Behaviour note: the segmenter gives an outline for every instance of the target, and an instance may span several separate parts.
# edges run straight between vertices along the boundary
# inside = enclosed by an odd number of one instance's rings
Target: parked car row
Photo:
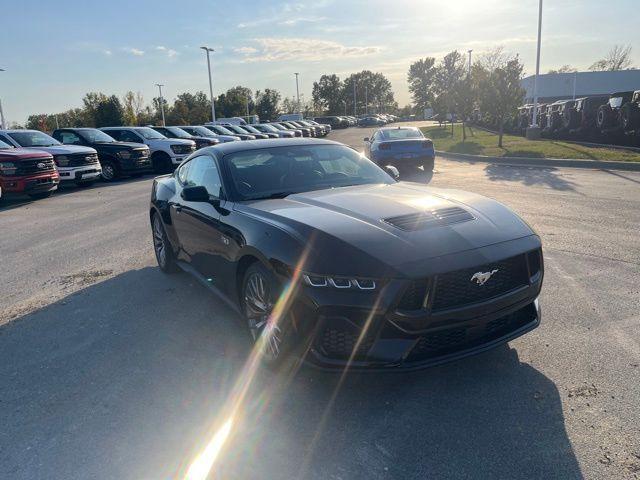
[[[636,136],[637,141],[640,141],[640,90],[634,91],[618,92],[605,96],[595,96],[579,98],[575,100],[561,100],[548,104],[538,104],[537,122],[541,129],[544,136],[559,138],[577,137],[587,140],[598,141],[604,138],[614,141],[625,135]],[[527,104],[518,108],[518,128],[522,134],[533,121],[533,105]]]
[[[377,126],[381,126],[398,121],[398,117],[394,115],[388,114],[374,114],[370,115],[361,116],[358,120],[357,125],[364,127]]]

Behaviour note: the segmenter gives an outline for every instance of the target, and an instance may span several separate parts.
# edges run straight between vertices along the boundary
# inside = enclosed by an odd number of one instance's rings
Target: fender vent
[[[473,215],[459,207],[449,207],[426,212],[422,212],[386,218],[384,222],[404,231],[414,231],[426,228],[442,226],[469,221],[474,219]]]

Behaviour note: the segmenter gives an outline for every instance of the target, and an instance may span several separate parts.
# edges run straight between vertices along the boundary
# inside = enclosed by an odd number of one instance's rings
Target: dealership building
[[[616,92],[640,90],[640,70],[621,70],[615,71],[563,73],[543,74],[538,76],[538,82],[537,86],[539,103],[548,103],[558,100],[577,98],[588,96],[605,95]],[[525,103],[533,103],[534,75],[523,78],[521,82],[522,87],[526,90]]]

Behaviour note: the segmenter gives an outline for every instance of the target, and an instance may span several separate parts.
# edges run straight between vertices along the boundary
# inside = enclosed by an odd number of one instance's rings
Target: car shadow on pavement
[[[484,169],[487,176],[491,181],[504,181],[519,182],[526,186],[540,186],[549,187],[555,190],[568,191],[575,191],[575,184],[560,175],[560,171],[554,167],[537,167],[515,166],[495,164],[488,164]]]
[[[401,173],[400,180],[405,181],[429,184],[432,180],[434,171],[426,170],[426,171],[419,167],[415,167],[417,168],[403,170]]]
[[[417,478],[582,478],[566,433],[558,389],[544,374],[518,359],[517,350],[505,346],[460,362],[411,373],[340,374],[321,372],[307,367],[278,374],[246,363],[250,350],[248,335],[235,314],[187,274],[164,275],[155,266],[129,271],[92,285],[0,328],[0,424],[0,478],[24,479],[143,478],[181,478],[197,454],[217,441],[216,426],[221,425],[238,382],[249,385],[243,400],[233,405],[235,414],[227,440],[214,464],[215,478],[341,478],[356,479]]]

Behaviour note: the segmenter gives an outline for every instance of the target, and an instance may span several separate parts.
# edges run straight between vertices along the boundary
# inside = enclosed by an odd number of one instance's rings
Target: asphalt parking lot
[[[506,346],[456,363],[412,373],[340,376],[303,368],[296,375],[277,377],[259,370],[231,425],[231,433],[216,462],[217,478],[405,479],[452,478],[628,479],[640,477],[640,173],[566,168],[515,167],[437,159],[433,177],[417,170],[411,179],[439,187],[466,189],[493,197],[510,206],[536,229],[543,239],[546,273],[542,296],[543,322],[539,328]],[[195,456],[214,438],[221,412],[241,372],[250,347],[247,334],[226,307],[185,274],[166,276],[155,265],[147,212],[151,179],[147,177],[83,189],[70,189],[38,202],[9,201],[0,206],[0,284],[3,288],[0,310],[0,441],[0,479],[180,479]],[[330,138],[359,147],[373,129],[354,128],[332,132]]]

